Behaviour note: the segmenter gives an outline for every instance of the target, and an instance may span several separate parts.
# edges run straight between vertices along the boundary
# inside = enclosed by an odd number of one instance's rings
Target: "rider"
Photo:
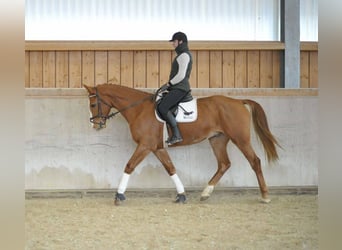
[[[180,132],[174,115],[170,110],[178,104],[185,96],[189,95],[191,90],[189,80],[192,67],[192,56],[189,50],[188,46],[188,42],[186,34],[182,32],[176,32],[172,37],[170,41],[175,49],[176,53],[177,54],[172,63],[171,72],[170,71],[169,81],[161,87],[161,91],[169,90],[168,91],[163,98],[158,106],[158,110],[164,120],[170,125],[172,132],[172,136],[169,137],[166,143],[170,145],[180,142],[183,140]]]

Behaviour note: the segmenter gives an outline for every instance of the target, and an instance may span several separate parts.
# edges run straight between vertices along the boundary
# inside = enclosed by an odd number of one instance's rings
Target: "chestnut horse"
[[[280,146],[270,131],[265,113],[261,105],[254,101],[246,99],[242,100],[232,98],[221,95],[197,98],[198,116],[196,121],[188,123],[179,123],[179,128],[183,137],[183,141],[175,144],[170,147],[189,145],[208,139],[217,160],[217,170],[204,189],[201,195],[201,200],[206,200],[210,196],[219,180],[231,165],[227,152],[227,145],[230,140],[238,147],[247,159],[256,175],[261,193],[261,201],[268,203],[270,200],[268,196],[268,190],[262,173],[261,162],[251,145],[250,134],[250,119],[252,118],[255,131],[261,142],[269,162],[276,161],[278,157],[276,146]],[[155,116],[155,95],[136,89],[114,84],[100,84],[95,87],[83,86],[88,90],[90,109],[92,116],[90,120],[96,130],[105,128],[107,119],[119,113],[127,120],[133,140],[137,143],[137,147],[125,167],[115,198],[115,204],[119,205],[125,198],[124,194],[131,174],[140,162],[151,152],[158,158],[175,184],[177,192],[176,202],[185,203],[186,199],[184,187],[177,174],[174,166],[164,145],[163,138],[163,123],[157,120]],[[111,108],[117,109],[115,113],[110,114]],[[250,112],[245,106],[250,106]]]

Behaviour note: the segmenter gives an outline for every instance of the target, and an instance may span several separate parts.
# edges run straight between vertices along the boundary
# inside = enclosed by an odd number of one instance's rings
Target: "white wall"
[[[257,40],[261,41],[270,40],[280,40],[280,0],[256,0],[252,1],[244,0],[186,0],[145,0],[104,0],[100,1],[88,0],[25,0],[25,40],[168,40],[173,32],[180,30],[185,32],[190,40]],[[318,41],[318,0],[300,0],[300,41]]]
[[[99,1],[91,0],[26,0],[25,5],[25,40],[32,40],[154,40],[169,40],[173,33],[180,30],[187,34],[189,40],[239,40],[276,41],[280,40],[280,0],[187,0],[103,0]],[[310,18],[308,22],[313,22]],[[303,29],[307,28],[304,24]]]
[[[120,179],[127,161],[135,148],[135,144],[131,138],[127,123],[120,115],[108,121],[106,130],[98,131],[92,129],[89,122],[88,102],[85,90],[68,90],[71,94],[64,96],[58,94],[64,91],[57,89],[45,90],[43,96],[34,94],[40,91],[27,89],[26,101],[25,184],[26,190],[55,189],[107,189],[116,188]],[[264,175],[268,186],[318,186],[318,100],[317,95],[274,95],[266,96],[249,94],[242,90],[243,98],[249,98],[258,101],[265,109],[271,130],[278,139],[283,148],[279,150],[280,161],[272,166],[265,164],[265,159],[261,146],[254,137],[252,142],[258,155],[262,160]],[[204,187],[216,170],[216,161],[208,142],[206,141],[196,145],[168,149],[180,177],[186,187],[191,188]],[[174,188],[173,183],[159,162],[152,153],[137,167],[129,183],[128,188]],[[231,169],[224,175],[218,185],[220,187],[257,187],[257,181],[254,173],[243,156],[234,145],[229,144],[228,149],[232,165]],[[235,90],[234,94],[239,99],[239,90]],[[227,94],[232,94],[233,90],[226,90]],[[201,95],[201,90],[192,92]]]

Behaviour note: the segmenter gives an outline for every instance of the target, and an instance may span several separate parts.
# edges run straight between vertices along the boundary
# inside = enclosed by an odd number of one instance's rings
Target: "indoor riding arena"
[[[318,250],[318,71],[317,0],[293,1],[278,0],[245,2],[241,1],[172,0],[162,1],[129,0],[107,1],[55,1],[27,0],[25,8],[25,191],[25,250],[48,249],[292,249]],[[264,111],[270,131],[278,143],[276,147],[278,159],[269,163],[263,144],[251,122],[251,145],[260,160],[263,175],[269,195],[265,201],[257,174],[232,138],[226,148],[231,166],[214,187],[208,184],[220,167],[212,141],[205,140],[194,143],[165,148],[185,189],[186,202],[175,203],[178,187],[154,152],[146,155],[130,175],[124,200],[117,205],[115,198],[125,170],[140,144],[133,140],[131,130],[140,128],[130,124],[123,113],[141,103],[135,102],[122,109],[111,107],[111,112],[119,112],[107,120],[105,129],[95,130],[91,121],[90,96],[84,86],[96,87],[108,83],[154,94],[164,84],[168,82],[172,62],[177,54],[169,41],[176,31],[186,32],[193,62],[190,80],[192,96],[197,99],[220,95],[240,100],[247,99],[257,102]],[[164,140],[162,133],[152,130],[149,136],[160,133],[160,141]],[[233,121],[240,114],[228,111]],[[210,196],[202,196],[210,188]],[[199,114],[198,119],[210,119]]]

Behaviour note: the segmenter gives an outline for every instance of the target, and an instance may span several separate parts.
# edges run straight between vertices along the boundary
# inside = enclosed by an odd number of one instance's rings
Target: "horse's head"
[[[84,85],[84,86],[87,90],[89,94],[88,96],[89,98],[89,105],[91,114],[90,121],[93,125],[93,129],[99,130],[106,127],[106,121],[109,117],[108,115],[110,111],[112,106],[106,101],[99,91],[100,90],[96,87],[91,87]]]

